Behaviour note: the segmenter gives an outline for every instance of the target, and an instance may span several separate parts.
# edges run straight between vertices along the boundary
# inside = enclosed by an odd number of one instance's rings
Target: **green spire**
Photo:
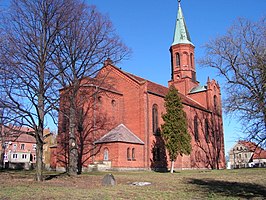
[[[187,29],[184,17],[182,11],[180,3],[180,1],[177,2],[179,2],[178,11],[176,22],[175,32],[173,41],[172,45],[179,44],[189,44],[193,45],[191,41],[189,33]]]

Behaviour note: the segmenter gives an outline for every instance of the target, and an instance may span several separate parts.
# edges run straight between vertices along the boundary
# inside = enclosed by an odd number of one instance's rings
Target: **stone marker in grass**
[[[111,186],[116,185],[116,181],[113,175],[111,174],[106,174],[102,180],[102,185],[105,186]]]

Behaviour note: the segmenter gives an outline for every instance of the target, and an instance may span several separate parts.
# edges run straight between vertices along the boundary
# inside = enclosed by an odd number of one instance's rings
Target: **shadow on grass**
[[[44,180],[51,180],[55,178],[57,178],[61,176],[66,176],[67,175],[68,176],[67,172],[64,172],[55,174],[44,175]]]
[[[189,179],[188,183],[200,186],[203,189],[210,193],[216,193],[225,196],[239,197],[241,198],[250,199],[256,197],[265,199],[266,197],[266,187],[265,187],[261,185],[249,183],[243,183],[235,182],[221,181],[210,179]]]

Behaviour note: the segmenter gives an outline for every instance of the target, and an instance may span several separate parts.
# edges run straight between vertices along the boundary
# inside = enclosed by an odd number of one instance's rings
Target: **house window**
[[[17,159],[17,154],[13,154],[12,157],[13,159]]]
[[[205,138],[207,143],[209,143],[209,126],[208,119],[205,119]]]
[[[106,147],[104,150],[104,161],[108,161],[109,159],[109,151]]]
[[[196,115],[194,118],[194,135],[195,141],[199,141],[198,128],[198,119]]]
[[[36,150],[36,144],[33,144],[33,148],[31,149]]]
[[[178,53],[176,53],[176,67],[180,67],[180,54]]]
[[[16,150],[17,148],[17,144],[13,144],[13,150]]]
[[[127,148],[127,160],[130,161],[131,159],[130,152],[130,148]]]
[[[153,132],[154,135],[158,135],[159,134],[158,123],[158,107],[155,103],[152,108],[152,118]]]
[[[247,154],[245,154],[245,158],[247,158]]]
[[[132,160],[135,160],[135,148],[132,148]]]
[[[20,149],[23,150],[25,149],[25,144],[21,144]]]
[[[8,147],[8,142],[5,142],[4,146],[5,148]]]
[[[27,158],[27,154],[22,154],[22,159],[26,159]]]

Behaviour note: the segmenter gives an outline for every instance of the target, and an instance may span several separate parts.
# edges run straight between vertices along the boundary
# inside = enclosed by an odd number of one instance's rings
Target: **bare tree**
[[[85,78],[86,77],[94,78],[99,69],[107,58],[111,58],[115,63],[126,57],[130,51],[121,41],[119,37],[115,33],[115,31],[109,19],[98,12],[95,7],[80,3],[76,7],[76,8],[72,14],[75,18],[66,29],[62,32],[58,38],[58,46],[60,47],[57,52],[57,56],[54,62],[58,69],[62,71],[59,82],[61,83],[62,87],[68,87],[62,94],[64,101],[68,101],[68,112],[64,114],[60,108],[61,115],[67,115],[69,127],[68,164],[68,173],[71,175],[77,175],[78,149],[76,132],[80,132],[77,119],[77,111],[80,109],[78,96],[80,88],[85,85],[92,84],[91,79]],[[98,85],[93,85],[93,87],[100,87],[102,83],[98,83]]]
[[[243,124],[244,130],[248,139],[255,141],[261,145],[265,145],[266,137],[266,22],[266,18],[265,17],[257,22],[251,22],[246,19],[240,19],[230,28],[226,34],[208,42],[205,46],[207,51],[206,53],[206,57],[200,60],[201,65],[217,69],[219,73],[226,81],[224,87],[227,94],[224,103],[225,109],[227,113],[236,115]]]
[[[10,7],[1,21],[4,39],[1,45],[1,86],[8,100],[2,102],[4,106],[9,108],[12,112],[12,117],[13,121],[21,126],[25,125],[32,128],[34,131],[28,133],[36,138],[36,181],[42,181],[43,153],[44,136],[43,132],[45,125],[45,117],[50,114],[58,98],[54,93],[57,89],[53,88],[56,75],[57,72],[53,64],[52,59],[57,47],[55,41],[59,33],[66,25],[66,18],[68,18],[68,14],[73,8],[74,2],[70,0],[40,0],[36,1],[30,0],[12,0]]]

